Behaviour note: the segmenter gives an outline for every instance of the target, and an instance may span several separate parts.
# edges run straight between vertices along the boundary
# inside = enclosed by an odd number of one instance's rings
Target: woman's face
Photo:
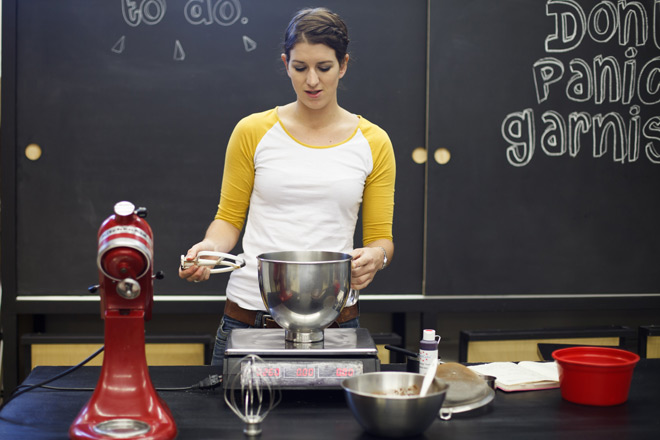
[[[290,58],[288,64],[285,53],[281,55],[297,96],[298,102],[312,109],[321,109],[337,101],[337,90],[339,79],[343,77],[347,67],[348,55],[346,55],[343,65],[339,64],[334,50],[325,44],[311,44],[303,42],[296,44],[290,52]]]

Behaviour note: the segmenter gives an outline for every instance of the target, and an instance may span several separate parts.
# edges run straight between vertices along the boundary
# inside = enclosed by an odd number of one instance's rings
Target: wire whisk
[[[268,414],[281,400],[281,391],[275,386],[270,378],[264,375],[265,370],[265,363],[259,356],[251,354],[241,359],[231,370],[226,385],[224,397],[226,403],[231,409],[245,424],[243,431],[246,436],[256,436],[262,433],[262,423]]]

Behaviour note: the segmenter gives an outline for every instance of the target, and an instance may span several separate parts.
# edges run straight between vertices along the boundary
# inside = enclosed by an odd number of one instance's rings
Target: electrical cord
[[[198,390],[207,390],[216,388],[222,384],[222,375],[212,374],[194,385],[182,387],[159,388],[155,388],[156,391],[161,392],[187,391]],[[94,391],[96,388],[85,388],[59,387],[43,385],[37,385],[38,388],[60,391]],[[34,385],[24,384],[17,388],[26,387],[31,387]]]
[[[0,406],[0,411],[13,399],[29,391],[39,388],[62,391],[94,391],[96,388],[74,388],[47,386],[47,384],[67,375],[80,368],[85,365],[97,356],[104,350],[104,345],[87,358],[78,364],[50,378],[36,384],[27,384],[19,385],[5,401]],[[185,387],[163,388],[156,388],[156,391],[160,391],[164,392],[175,391],[207,390],[216,388],[222,384],[222,376],[217,374],[211,374],[199,382],[193,385]]]
[[[210,389],[214,389],[218,387],[222,384],[222,375],[215,374],[211,374],[206,378],[191,387],[194,389],[200,389],[205,390]],[[177,389],[163,389],[163,391],[175,390]]]
[[[36,388],[41,387],[49,383],[67,375],[83,366],[100,354],[104,349],[104,345],[95,352],[87,358],[78,364],[56,375],[37,384],[31,385],[21,390],[16,389],[0,406],[0,411],[12,400],[17,397],[23,394]]]

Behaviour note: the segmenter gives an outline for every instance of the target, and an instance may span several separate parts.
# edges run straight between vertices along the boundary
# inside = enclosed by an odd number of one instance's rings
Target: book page
[[[468,367],[479,374],[494,376],[496,377],[496,382],[505,386],[510,386],[541,382],[558,381],[558,374],[555,362],[521,362],[522,366],[513,362],[493,362]],[[535,365],[530,368],[528,364],[550,364],[548,365]]]
[[[541,374],[547,378],[547,380],[559,381],[559,375],[557,365],[555,361],[547,362],[521,361],[518,365]]]

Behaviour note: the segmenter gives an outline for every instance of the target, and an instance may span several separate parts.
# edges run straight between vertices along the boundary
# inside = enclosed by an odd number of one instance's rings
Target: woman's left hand
[[[368,286],[372,281],[377,273],[383,266],[383,249],[380,247],[367,247],[355,249],[350,253],[353,257],[352,263],[351,280],[351,287],[355,290],[359,290]]]

